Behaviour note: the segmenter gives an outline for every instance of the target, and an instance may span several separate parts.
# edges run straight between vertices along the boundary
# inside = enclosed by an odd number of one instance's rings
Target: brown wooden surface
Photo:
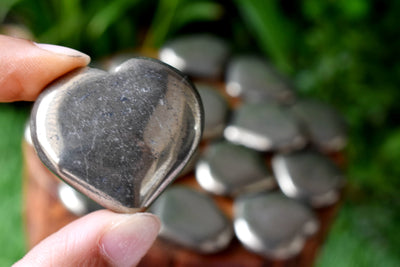
[[[300,255],[289,260],[283,261],[266,259],[249,252],[240,245],[235,238],[227,249],[219,253],[211,255],[202,255],[180,247],[162,240],[158,239],[145,257],[144,257],[139,266],[252,266],[272,266],[276,267],[285,266],[312,266],[315,258],[322,244],[339,205],[337,205],[317,210],[316,213],[320,220],[321,224],[321,228],[317,234],[309,239]],[[24,142],[23,146],[25,158],[25,174],[24,189],[25,221],[28,246],[31,248],[46,237],[77,218],[66,210],[60,202],[57,195],[57,185],[59,181],[40,161],[32,147]],[[230,200],[222,197],[216,197],[216,202],[230,218],[232,215],[232,206]],[[200,190],[192,175],[187,177],[179,179],[177,182],[189,185],[195,187]]]

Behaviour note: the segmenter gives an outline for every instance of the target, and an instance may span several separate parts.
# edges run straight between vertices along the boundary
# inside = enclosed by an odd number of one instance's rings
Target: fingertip
[[[47,44],[39,44],[26,40],[0,35],[0,102],[23,101],[34,101],[40,92],[51,82],[66,73],[76,68],[85,66],[91,61],[89,56],[73,49],[65,47]]]
[[[138,214],[129,215],[124,219],[116,223],[106,231],[104,233],[98,243],[100,251],[109,262],[116,266],[135,266],[146,253],[153,243],[159,233],[161,225],[160,220],[154,215],[147,213],[136,213]]]
[[[51,53],[53,53],[60,56],[64,56],[71,57],[76,60],[76,59],[82,61],[82,66],[89,64],[90,60],[90,58],[88,55],[81,52],[77,50],[67,47],[56,45],[40,43],[34,43],[36,42],[32,43],[37,46],[39,48]]]

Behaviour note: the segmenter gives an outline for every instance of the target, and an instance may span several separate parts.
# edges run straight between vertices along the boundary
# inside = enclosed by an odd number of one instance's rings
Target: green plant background
[[[298,1],[256,0],[217,1],[169,0],[148,1],[140,0],[2,0],[0,4],[0,24],[16,23],[27,26],[37,41],[64,45],[81,50],[97,59],[121,50],[142,46],[156,48],[169,38],[190,32],[212,32],[230,41],[236,53],[247,52],[259,53],[265,56],[294,81],[300,95],[309,95],[333,103],[342,113],[350,125],[350,138],[347,150],[348,161],[346,198],[317,262],[317,266],[400,266],[400,231],[398,226],[400,221],[400,198],[397,191],[400,187],[400,109],[399,100],[400,72],[399,53],[400,29],[398,25],[400,1],[346,0],[327,1],[311,0]],[[0,266],[7,266],[21,257],[25,253],[24,234],[21,211],[22,199],[21,187],[22,163],[20,143],[24,124],[29,112],[29,104],[24,103],[0,104],[0,225]]]

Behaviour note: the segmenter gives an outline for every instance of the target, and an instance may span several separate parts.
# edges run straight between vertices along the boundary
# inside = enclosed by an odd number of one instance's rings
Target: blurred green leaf
[[[293,30],[288,22],[288,20],[284,18],[280,9],[279,8],[276,0],[235,0],[238,6],[238,10],[241,12],[242,16],[252,31],[257,40],[262,51],[267,55],[272,58],[273,62],[282,70],[287,71],[292,71],[292,64],[290,64],[290,54],[292,42],[291,38],[293,37]]]
[[[4,20],[9,11],[14,5],[20,1],[21,0],[2,0],[0,3],[0,24],[3,23]]]
[[[144,47],[156,48],[161,46],[165,40],[168,33],[170,31],[171,25],[178,7],[182,0],[160,0],[156,11],[150,27],[147,34],[146,38],[144,41]]]
[[[223,7],[219,4],[214,2],[208,1],[203,1],[201,2],[186,2],[181,8],[177,10],[176,15],[174,22],[175,27],[178,28],[195,21],[214,21],[222,17],[223,11]]]
[[[90,20],[87,27],[87,31],[91,39],[95,40],[101,36],[108,28],[119,20],[126,11],[128,7],[130,8],[137,4],[138,0],[121,0],[117,1],[109,1],[106,5],[96,12],[96,13]]]

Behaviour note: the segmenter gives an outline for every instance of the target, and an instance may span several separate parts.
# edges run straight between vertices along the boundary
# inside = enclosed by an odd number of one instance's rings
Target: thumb
[[[42,89],[53,80],[75,68],[84,66],[88,64],[90,60],[89,56],[72,49],[60,46],[45,44],[37,44],[27,40],[14,38],[2,35],[0,35],[0,102],[21,101],[19,100],[31,101],[35,100]]]
[[[113,266],[133,266],[137,264],[151,246],[158,234],[160,227],[160,223],[157,217],[147,213],[125,214],[119,214],[106,210],[101,210],[92,213],[73,222],[47,238],[40,243],[29,252],[26,256],[14,265],[17,266],[108,266],[109,263]]]

